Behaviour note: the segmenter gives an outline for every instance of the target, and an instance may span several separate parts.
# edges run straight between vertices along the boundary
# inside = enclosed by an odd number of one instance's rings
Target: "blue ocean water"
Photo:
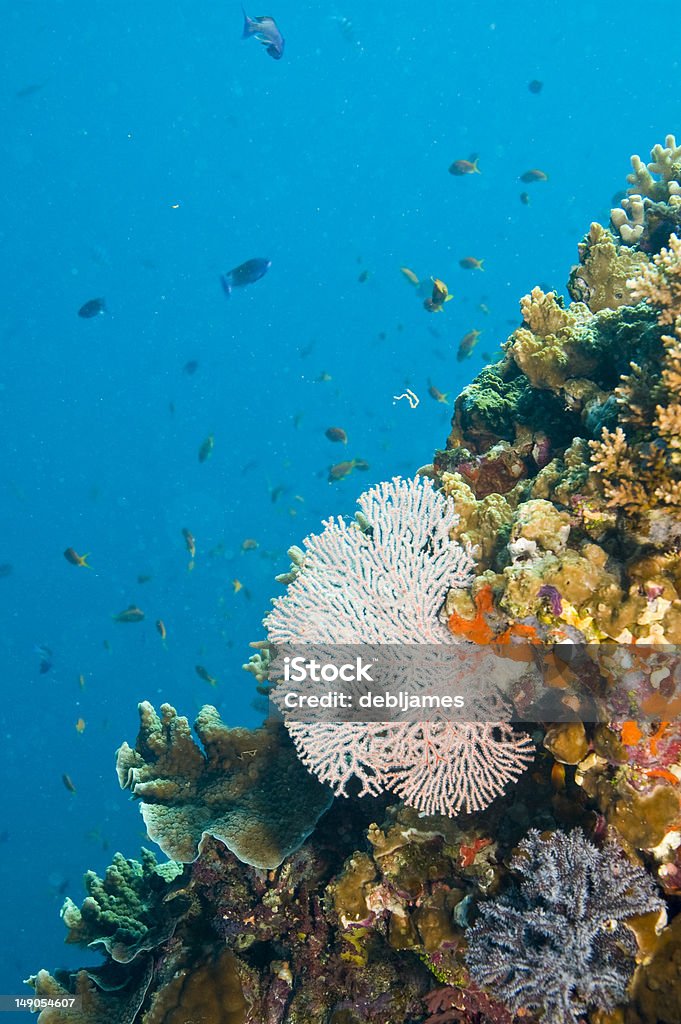
[[[678,63],[641,32],[641,7],[633,2],[414,4],[309,4],[278,0],[271,10],[287,40],[284,58],[274,62],[255,40],[243,41],[240,4],[17,0],[3,5],[4,42],[0,78],[3,304],[0,379],[0,563],[11,567],[0,577],[3,813],[0,825],[0,993],[20,993],[22,979],[39,968],[83,964],[83,951],[64,946],[59,909],[66,894],[80,903],[84,870],[103,871],[117,849],[134,858],[145,841],[141,818],[115,780],[114,751],[124,739],[135,742],[138,700],[168,701],[191,718],[202,703],[215,703],[229,724],[257,724],[253,679],[240,670],[288,561],[285,551],[331,514],[352,513],[356,495],[377,480],[414,472],[445,439],[452,410],[428,396],[429,384],[454,397],[518,323],[518,299],[536,283],[563,291],[577,243],[594,219],[607,223],[612,195],[624,187],[630,159],[679,128]],[[454,296],[441,315],[429,315],[399,267],[445,280]],[[273,261],[268,275],[225,299],[218,275],[257,255]],[[355,457],[370,467],[329,484],[329,466]],[[447,167],[475,152],[483,173],[453,178]],[[473,328],[483,332],[470,360],[456,362],[458,341]],[[105,297],[107,312],[85,320],[76,311],[93,297]],[[117,624],[112,617],[132,603],[144,610],[144,622]],[[62,555],[68,546],[90,554],[91,569],[73,567]],[[531,167],[543,169],[550,180],[523,186],[518,176]],[[183,527],[196,537],[195,567],[189,572]],[[329,425],[347,430],[347,447],[325,439]],[[465,255],[485,259],[484,273],[459,268]],[[393,399],[408,387],[420,397],[418,409]],[[214,454],[200,464],[198,449],[213,434]],[[40,673],[40,645],[51,650],[52,669]],[[198,663],[218,680],[214,688],[195,674]],[[158,618],[166,624],[165,644],[154,627]]]

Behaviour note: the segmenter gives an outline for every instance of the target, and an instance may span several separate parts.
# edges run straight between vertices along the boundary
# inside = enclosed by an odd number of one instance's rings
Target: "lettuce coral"
[[[139,704],[141,727],[135,749],[124,743],[117,753],[117,770],[120,784],[141,801],[141,811],[149,836],[170,857],[183,862],[195,861],[204,835],[215,836],[246,863],[269,869],[277,867],[285,857],[299,847],[331,802],[330,794],[301,765],[281,726],[273,721],[256,730],[225,727],[214,707],[203,706],[194,725],[204,750],[195,744],[186,718],[179,717],[173,707],[163,704],[160,718],[148,701]]]

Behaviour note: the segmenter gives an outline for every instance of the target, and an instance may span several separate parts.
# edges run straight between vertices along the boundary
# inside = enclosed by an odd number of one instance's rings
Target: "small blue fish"
[[[285,42],[272,16],[262,16],[254,18],[250,18],[242,7],[244,18],[244,26],[242,35],[244,39],[254,35],[266,48],[266,53],[278,61],[283,55]]]
[[[255,282],[264,276],[267,272],[271,265],[271,260],[263,258],[254,258],[234,268],[220,277],[221,284],[226,296],[229,297],[234,287],[241,287]]]

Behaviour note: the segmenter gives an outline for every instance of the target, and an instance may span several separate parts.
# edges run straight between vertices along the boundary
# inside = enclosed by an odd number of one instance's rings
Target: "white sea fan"
[[[472,580],[474,564],[470,550],[448,536],[458,520],[453,501],[437,492],[429,478],[394,479],[371,488],[357,499],[367,528],[332,518],[324,523],[325,530],[304,540],[305,554],[299,571],[283,597],[276,599],[265,621],[270,643],[336,645],[393,644],[404,676],[424,658],[423,646],[458,643],[439,616],[448,588],[468,586]],[[293,721],[289,711],[284,718],[302,761],[339,795],[347,795],[347,784],[353,776],[361,782],[361,795],[393,790],[409,804],[425,812],[450,814],[483,809],[525,770],[534,753],[529,736],[516,734],[506,722],[481,720],[463,723],[446,720],[375,722]],[[458,658],[459,678],[468,678],[481,667],[480,648],[470,643],[471,658]],[[481,702],[503,718],[500,702],[489,704],[481,692]]]
[[[474,563],[469,549],[449,540],[449,533],[458,520],[453,501],[436,492],[430,479],[394,480],[381,483],[359,497],[358,504],[372,531],[366,534],[357,523],[330,517],[322,534],[306,537],[303,565],[284,596],[273,601],[273,610],[264,621],[271,643],[359,644],[364,643],[442,643],[454,639],[437,617],[448,589],[470,585]]]

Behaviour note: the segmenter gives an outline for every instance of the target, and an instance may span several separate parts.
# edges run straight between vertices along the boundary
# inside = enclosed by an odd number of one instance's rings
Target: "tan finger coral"
[[[626,178],[630,186],[628,196],[622,199],[621,206],[611,211],[611,223],[626,245],[639,245],[649,252],[655,252],[665,243],[670,233],[678,228],[681,218],[681,146],[677,146],[674,135],[668,135],[664,145],[658,144],[651,150],[651,160],[647,165],[637,154],[631,157],[633,172]]]
[[[627,283],[634,301],[645,300],[658,309],[658,319],[661,324],[673,324],[681,315],[681,238],[671,235],[669,241],[669,245],[653,257],[653,263],[645,263],[636,277]]]
[[[655,200],[663,200],[668,198],[669,192],[669,183],[678,181],[681,171],[681,146],[677,146],[675,136],[671,134],[666,136],[665,145],[656,144],[651,151],[651,162],[646,165],[638,155],[632,155],[631,160],[633,172],[628,176],[627,180],[632,187],[631,192],[636,192]]]

